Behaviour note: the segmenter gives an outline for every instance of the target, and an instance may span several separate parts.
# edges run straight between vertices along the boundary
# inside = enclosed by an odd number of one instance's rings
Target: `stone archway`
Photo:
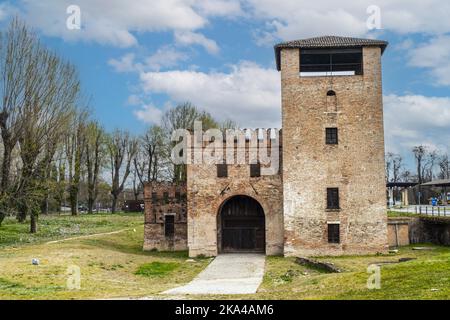
[[[219,208],[218,219],[218,248],[219,253],[230,252],[265,252],[265,217],[263,208],[258,201],[251,197],[242,195],[237,195],[225,200]]]

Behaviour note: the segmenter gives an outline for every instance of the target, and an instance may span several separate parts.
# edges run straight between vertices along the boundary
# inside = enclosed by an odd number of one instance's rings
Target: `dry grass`
[[[59,243],[22,246],[18,248],[5,248],[0,251],[0,299],[100,299],[120,297],[137,297],[153,295],[170,288],[187,283],[209,263],[210,259],[198,259],[193,262],[186,262],[187,256],[186,252],[170,253],[142,252],[143,226],[138,226],[135,231],[131,230],[121,233],[85,239],[79,239]],[[178,269],[154,276],[150,275],[144,276],[136,273],[141,266],[150,263],[177,265]],[[68,290],[66,284],[68,277],[67,270],[70,265],[79,266],[81,271],[81,290]],[[31,264],[32,257],[40,259],[40,265],[36,266]]]

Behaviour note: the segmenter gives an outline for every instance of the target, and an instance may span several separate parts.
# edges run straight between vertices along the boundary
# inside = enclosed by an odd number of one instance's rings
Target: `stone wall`
[[[145,184],[144,189],[145,216],[144,237],[144,250],[152,250],[154,249],[162,251],[183,250],[187,250],[187,217],[186,184],[175,184],[163,182],[154,182]],[[174,235],[170,237],[166,237],[165,232],[165,216],[174,214]]]
[[[358,254],[384,252],[388,249],[384,161],[384,146],[381,71],[381,49],[376,47],[363,47],[364,74],[353,76],[319,77],[299,77],[299,49],[281,49],[282,110],[283,144],[283,177],[285,245],[284,250],[286,255],[325,255]],[[326,210],[326,188],[339,188],[340,210]],[[328,244],[327,224],[331,222],[340,224],[340,244]],[[325,131],[326,127],[338,127],[339,145],[325,145]],[[336,92],[337,109],[331,105],[326,93],[331,89]]]

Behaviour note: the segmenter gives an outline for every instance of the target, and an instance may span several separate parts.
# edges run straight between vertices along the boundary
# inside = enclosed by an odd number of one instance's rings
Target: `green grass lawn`
[[[188,259],[186,252],[143,252],[143,215],[116,215],[45,217],[40,219],[40,234],[31,236],[26,234],[27,228],[12,220],[7,220],[5,225],[0,228],[1,245],[0,252],[0,299],[91,299],[141,297],[171,298],[157,295],[166,290],[187,283],[206,267],[210,259]],[[216,299],[220,298],[247,299],[450,299],[450,247],[431,246],[433,250],[412,250],[413,246],[400,248],[398,254],[363,256],[321,257],[320,260],[333,263],[344,272],[332,274],[297,265],[294,258],[268,257],[266,261],[266,270],[263,282],[256,294],[233,296],[186,296],[186,298]],[[369,275],[367,271],[368,265],[381,262],[398,261],[399,258],[416,258],[411,261],[393,264],[384,264],[381,268],[381,289],[368,290],[366,285]],[[68,268],[74,265],[81,269],[81,290],[69,290],[66,285],[69,277]],[[99,235],[47,244],[49,240],[77,237],[83,235],[125,230],[119,233]],[[39,259],[40,265],[31,265],[32,258]]]
[[[142,213],[120,213],[116,214],[97,214],[91,215],[85,214],[76,216],[64,215],[40,215],[38,225],[38,233],[34,234],[29,234],[29,221],[22,223],[18,223],[15,218],[11,217],[6,218],[0,228],[0,249],[3,247],[18,246],[26,244],[35,244],[55,240],[93,234],[109,232],[138,226],[143,224],[144,217]]]

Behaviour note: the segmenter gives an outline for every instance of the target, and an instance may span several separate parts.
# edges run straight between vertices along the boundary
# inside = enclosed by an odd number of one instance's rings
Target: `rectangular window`
[[[339,189],[337,188],[327,188],[327,209],[339,209]]]
[[[156,204],[158,199],[157,197],[157,193],[156,192],[152,192],[151,196],[152,202],[152,204]]]
[[[178,191],[176,191],[175,194],[176,201],[177,203],[181,203],[181,193]]]
[[[363,75],[363,69],[362,65],[363,59],[362,48],[356,48],[354,49],[302,49],[300,52],[300,76],[328,76],[351,75]]]
[[[163,195],[163,200],[164,204],[168,204],[169,202],[169,194],[168,192],[164,192]]]
[[[340,225],[338,224],[328,224],[328,243],[340,243]]]
[[[326,128],[326,144],[334,145],[338,144],[338,129],[336,128]]]
[[[226,164],[217,164],[217,177],[220,178],[224,178],[228,177],[228,169]]]
[[[260,177],[261,175],[261,168],[260,163],[255,163],[257,164],[250,164],[250,177]]]
[[[174,215],[166,215],[164,224],[165,236],[167,238],[172,238],[174,235]]]

